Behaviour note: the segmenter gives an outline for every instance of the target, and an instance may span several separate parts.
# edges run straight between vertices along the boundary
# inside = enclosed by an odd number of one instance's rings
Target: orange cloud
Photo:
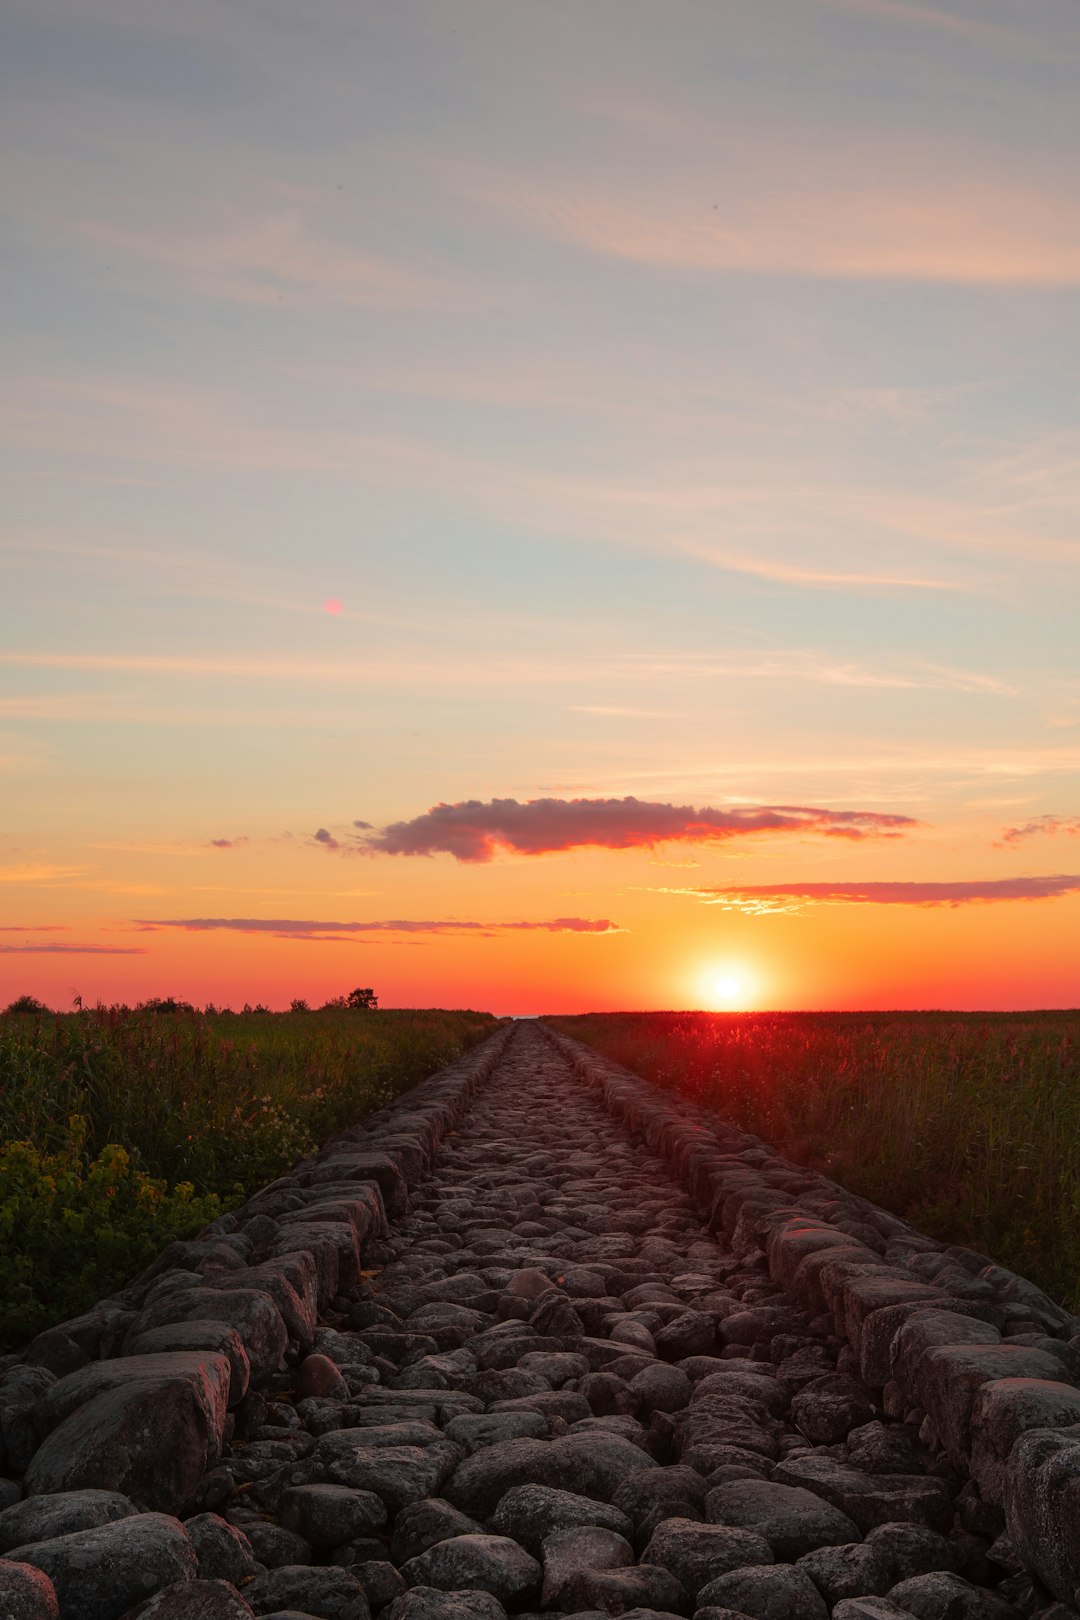
[[[725,909],[759,915],[795,911],[803,902],[860,905],[897,905],[921,907],[958,906],[993,902],[1047,900],[1080,891],[1080,875],[1048,876],[977,880],[931,881],[809,882],[672,889],[653,891],[686,895]]]
[[[373,853],[428,856],[445,851],[461,862],[488,863],[500,849],[530,856],[586,847],[614,849],[649,848],[670,842],[709,843],[763,833],[805,833],[856,840],[878,836],[895,836],[920,824],[908,816],[868,811],[844,811],[794,806],[737,806],[723,809],[654,803],[628,796],[621,798],[564,800],[546,797],[522,803],[514,799],[472,800],[454,804],[439,803],[423,814],[353,840],[350,848]],[[331,836],[322,829],[315,836],[323,844]]]

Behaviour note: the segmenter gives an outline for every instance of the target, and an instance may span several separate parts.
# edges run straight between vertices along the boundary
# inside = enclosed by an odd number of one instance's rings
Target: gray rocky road
[[[966,1250],[947,1249],[738,1131],[531,1024],[519,1024],[331,1144],[191,1241],[174,1245],[122,1293],[43,1335],[0,1371],[0,1620],[504,1620],[507,1615],[747,1620],[1080,1620],[1071,1602],[1080,1570],[1074,1503],[1080,1496],[1080,1323],[1028,1282]]]
[[[376,1257],[381,1266],[319,1330],[314,1351],[270,1397],[249,1396],[223,1466],[238,1488],[216,1506],[261,1568],[240,1589],[255,1613],[362,1620],[366,1609],[394,1620],[502,1620],[503,1613],[644,1614],[773,1620],[876,1620],[911,1615],[937,1620],[1006,1620],[1038,1605],[1029,1580],[992,1561],[998,1523],[966,1513],[965,1480],[920,1444],[917,1426],[885,1417],[824,1315],[813,1316],[787,1301],[756,1249],[742,1258],[704,1228],[666,1164],[629,1136],[541,1031],[524,1026]],[[235,1575],[231,1540],[219,1569]]]

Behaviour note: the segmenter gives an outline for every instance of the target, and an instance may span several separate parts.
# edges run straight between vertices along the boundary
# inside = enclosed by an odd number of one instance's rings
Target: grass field
[[[0,1349],[5,1349],[122,1285],[174,1237],[187,1235],[279,1174],[325,1139],[358,1121],[492,1032],[499,1022],[487,1014],[467,1011],[331,1010],[286,1014],[169,1012],[117,1008],[0,1016]]]
[[[797,1161],[904,1216],[933,1237],[968,1244],[1032,1278],[1068,1307],[1080,1311],[1080,1011],[1024,1014],[877,1013],[865,1014],[615,1013],[550,1018],[545,1021],[649,1079],[733,1120]]]

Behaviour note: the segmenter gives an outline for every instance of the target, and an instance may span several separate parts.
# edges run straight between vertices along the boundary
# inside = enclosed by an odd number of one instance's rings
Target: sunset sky
[[[1080,187],[1080,6],[1058,0],[181,0],[7,0],[0,47],[0,206],[4,264],[0,588],[0,1006],[25,991],[56,1006],[169,994],[218,1003],[314,1001],[370,983],[386,1005],[468,1005],[506,1012],[626,1007],[1036,1007],[1080,1004]]]

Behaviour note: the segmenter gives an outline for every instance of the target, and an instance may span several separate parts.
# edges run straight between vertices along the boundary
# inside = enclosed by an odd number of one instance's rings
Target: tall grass
[[[548,1022],[638,1073],[716,1111],[758,1135],[797,1162],[809,1166],[904,1216],[936,1238],[966,1244],[1031,1277],[1071,1309],[1080,1309],[1080,1012],[1022,1014],[837,1014],[623,1013],[550,1018]]]
[[[486,1013],[382,1010],[228,1014],[99,1007],[69,1014],[19,1013],[0,1017],[0,1350],[12,1346],[121,1286],[169,1240],[189,1234],[272,1179],[328,1137],[349,1127],[492,1032],[499,1022]]]

